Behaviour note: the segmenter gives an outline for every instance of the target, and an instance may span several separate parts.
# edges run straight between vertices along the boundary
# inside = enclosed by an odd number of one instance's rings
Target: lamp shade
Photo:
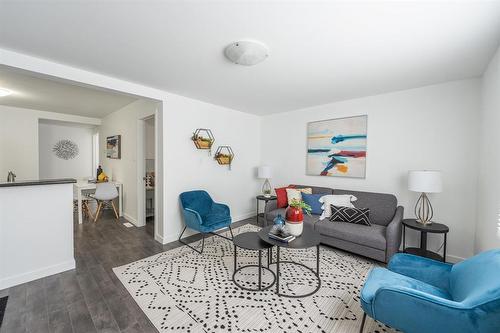
[[[272,178],[272,170],[270,166],[260,166],[258,169],[258,178],[263,179],[268,179]]]
[[[408,189],[411,191],[425,193],[438,193],[442,191],[442,182],[441,171],[423,170],[418,171],[408,171]]]

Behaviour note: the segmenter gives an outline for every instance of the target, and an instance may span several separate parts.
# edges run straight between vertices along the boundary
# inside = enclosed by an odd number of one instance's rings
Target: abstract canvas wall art
[[[367,115],[359,116],[311,122],[307,126],[307,175],[333,176],[364,178],[366,171],[367,129]]]
[[[117,135],[113,136],[107,137],[106,146],[107,144],[106,150],[106,154],[107,158],[116,159],[120,159],[121,157],[121,135]]]

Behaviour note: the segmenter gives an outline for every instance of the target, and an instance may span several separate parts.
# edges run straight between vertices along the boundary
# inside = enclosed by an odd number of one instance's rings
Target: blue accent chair
[[[204,240],[207,233],[213,234],[229,240],[231,239],[214,232],[217,230],[225,228],[229,228],[232,237],[231,221],[232,222],[229,208],[226,204],[215,203],[207,192],[202,190],[197,190],[180,193],[180,202],[185,223],[185,227],[179,237],[180,242],[201,254],[203,252],[204,244]],[[183,234],[188,227],[201,233],[203,237],[201,250],[198,250],[181,240]]]
[[[469,332],[496,333],[500,332],[500,249],[495,249],[477,255],[454,265],[412,255],[399,253],[393,256],[387,268],[374,268],[370,273],[361,292],[361,306],[365,313],[363,317],[360,333],[362,331],[367,315],[374,319],[406,333],[439,332],[447,332],[460,333]]]

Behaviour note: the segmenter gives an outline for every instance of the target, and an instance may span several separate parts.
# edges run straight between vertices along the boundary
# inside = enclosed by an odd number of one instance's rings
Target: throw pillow
[[[287,186],[289,187],[275,188],[275,192],[277,197],[277,208],[284,208],[288,206],[288,201],[286,189],[289,188],[293,188],[293,186]]]
[[[370,208],[364,208],[346,207],[331,205],[332,214],[329,219],[335,222],[344,222],[349,223],[362,224],[367,226],[371,226],[370,217],[369,219]]]
[[[301,201],[302,199],[302,193],[312,194],[312,188],[288,188],[286,189],[288,201],[288,204],[289,206],[293,199]]]
[[[320,198],[320,202],[324,204],[322,205],[323,212],[320,217],[320,221],[331,216],[331,205],[349,207],[354,207],[352,202],[357,200],[356,196],[350,195],[325,195]]]
[[[323,213],[322,204],[319,200],[323,195],[324,194],[312,194],[302,193],[302,200],[307,204],[311,206],[311,214],[320,215]]]

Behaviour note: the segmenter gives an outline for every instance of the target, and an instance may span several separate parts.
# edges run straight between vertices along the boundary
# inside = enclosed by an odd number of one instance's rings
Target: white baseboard
[[[233,217],[233,223],[236,222],[247,219],[248,218],[256,216],[256,212],[252,211],[253,212],[250,212],[238,215],[238,216]]]
[[[137,227],[138,226],[137,223],[137,219],[133,218],[133,217],[126,213],[123,213],[123,217],[128,221],[133,224]]]
[[[73,259],[68,261],[47,267],[42,268],[37,270],[1,279],[0,282],[0,290],[12,287],[21,284],[52,275],[76,268],[74,259]]]
[[[462,261],[466,259],[465,258],[457,256],[452,255],[448,255],[447,253],[446,257],[446,261],[449,263],[457,263]]]

